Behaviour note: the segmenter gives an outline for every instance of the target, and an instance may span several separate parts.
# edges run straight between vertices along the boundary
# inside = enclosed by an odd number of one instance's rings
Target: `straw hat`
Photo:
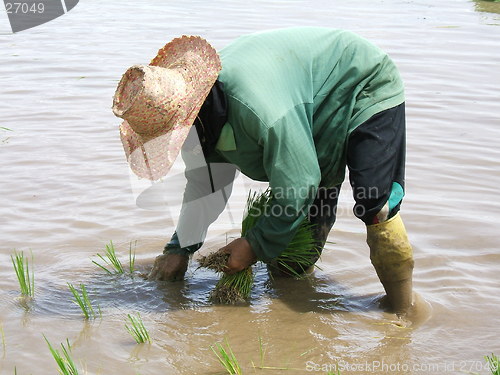
[[[120,135],[127,159],[134,173],[140,177],[156,180],[167,174],[176,158],[203,103],[216,80],[221,67],[220,59],[214,48],[203,38],[196,36],[182,36],[171,41],[163,47],[149,65],[134,65],[125,72],[119,83],[113,99],[113,111],[115,115],[125,120],[120,127]]]

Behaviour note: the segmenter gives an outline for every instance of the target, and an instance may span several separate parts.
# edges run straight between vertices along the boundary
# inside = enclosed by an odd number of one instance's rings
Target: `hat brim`
[[[162,134],[158,134],[153,137],[140,135],[135,132],[125,120],[120,127],[120,137],[123,145],[127,160],[133,172],[139,177],[151,180],[157,180],[163,177],[169,172],[181,149],[184,142],[188,135],[191,128],[190,126],[177,126],[169,131]]]
[[[185,96],[196,99],[192,101],[184,100],[183,116],[179,118],[174,126],[153,135],[145,135],[137,133],[126,120],[120,127],[120,135],[127,159],[133,172],[140,177],[152,180],[157,180],[166,175],[177,157],[201,107],[216,80],[221,67],[220,59],[215,49],[204,39],[198,36],[184,36],[171,41],[158,51],[157,56],[151,61],[150,65],[169,69],[177,67],[181,61],[185,66],[184,75],[185,81],[195,83],[188,86]]]

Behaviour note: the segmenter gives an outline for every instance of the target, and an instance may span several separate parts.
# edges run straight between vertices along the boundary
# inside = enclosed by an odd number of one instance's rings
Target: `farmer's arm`
[[[209,226],[213,223],[224,209],[232,190],[232,184],[235,175],[236,169],[234,165],[223,163],[211,163],[206,166],[185,171],[187,182],[177,227],[172,239],[166,247],[164,252],[179,253],[186,255],[192,254],[202,246]]]
[[[266,262],[280,255],[285,249],[306,215],[308,208],[313,200],[321,178],[320,170],[308,120],[300,109],[296,109],[271,126],[267,130],[261,141],[263,146],[263,163],[274,197],[271,203],[270,215],[260,217],[255,227],[250,230],[244,239],[229,244],[224,250],[232,254],[228,263],[229,274],[250,265],[242,263],[252,259],[251,252],[259,259]],[[242,262],[236,260],[241,258]]]
[[[158,256],[149,277],[153,279],[166,280],[175,280],[182,279],[187,267],[188,256],[193,253],[201,247],[205,238],[209,225],[217,218],[224,209],[232,190],[232,184],[236,170],[236,166],[225,163],[207,163],[203,157],[203,153],[192,144],[188,138],[182,151],[182,156],[186,166],[185,174],[187,182],[183,197],[183,201],[176,230],[164,250],[164,255]],[[219,161],[214,158],[208,161]]]
[[[274,197],[271,202],[270,215],[260,217],[255,227],[250,230],[246,237],[258,259],[268,261],[280,255],[285,249],[305,217],[309,207],[313,200],[321,179],[321,175],[311,131],[308,124],[307,118],[301,118],[301,113],[295,111],[271,127],[267,133],[267,139],[264,139],[264,165]]]

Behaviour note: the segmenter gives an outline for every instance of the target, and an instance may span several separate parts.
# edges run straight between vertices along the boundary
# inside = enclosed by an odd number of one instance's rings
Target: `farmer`
[[[318,247],[322,249],[335,220],[337,200],[347,165],[355,202],[354,214],[365,223],[371,261],[386,292],[388,302],[394,313],[403,314],[412,306],[412,287],[413,255],[399,211],[404,192],[405,142],[405,117],[403,84],[396,67],[387,54],[361,37],[347,31],[312,27],[300,27],[262,32],[241,37],[217,53],[203,38],[185,36],[175,39],[163,47],[149,65],[136,65],[128,69],[120,81],[113,102],[113,113],[125,120],[120,127],[121,138],[129,164],[137,176],[157,180],[166,175],[181,149],[186,165],[187,184],[178,226],[163,254],[156,259],[149,278],[161,280],[182,280],[186,271],[190,255],[201,247],[208,227],[224,208],[236,170],[255,180],[268,181],[273,194],[270,214],[262,216],[245,237],[233,241],[220,250],[230,254],[227,266],[227,273],[235,273],[250,266],[258,260],[266,262],[274,274],[282,271],[273,261],[286,247],[305,217],[313,223]],[[310,253],[314,263],[319,254]]]

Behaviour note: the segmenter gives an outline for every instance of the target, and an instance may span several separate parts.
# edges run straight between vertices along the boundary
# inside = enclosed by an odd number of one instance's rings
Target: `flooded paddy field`
[[[220,374],[224,373],[210,347],[227,339],[245,374],[323,374],[338,367],[345,374],[488,374],[484,355],[500,352],[499,234],[500,138],[500,2],[457,0],[447,2],[374,0],[348,1],[185,1],[177,3],[141,0],[132,2],[85,0],[61,18],[32,29],[12,35],[5,14],[0,14],[0,197],[0,374],[54,374],[57,370],[43,335],[54,345],[70,340],[73,357],[82,374]],[[363,224],[351,213],[353,202],[348,184],[344,183],[337,222],[315,273],[307,280],[271,280],[263,266],[255,267],[256,281],[248,306],[216,306],[207,298],[219,278],[214,272],[198,269],[195,255],[184,283],[158,283],[142,279],[138,274],[147,273],[175,229],[184,181],[175,177],[154,203],[142,206],[135,201],[143,186],[130,176],[118,133],[119,120],[111,113],[111,100],[120,76],[131,64],[148,62],[162,45],[180,34],[202,35],[219,49],[240,35],[258,30],[299,25],[314,25],[348,29],[361,34],[386,50],[397,64],[405,81],[407,114],[407,194],[401,211],[415,252],[414,286],[422,308],[408,328],[393,324],[394,316],[383,312],[376,303],[383,290],[370,263]],[[216,250],[238,234],[248,191],[266,187],[239,175],[226,211],[211,228],[201,254]],[[34,255],[35,298],[27,304],[19,299],[19,288],[10,257],[15,250]],[[92,263],[112,239],[119,257],[127,262],[130,243],[136,253],[136,275],[109,275]],[[93,300],[99,302],[103,317],[86,322],[66,285],[85,283]],[[153,343],[137,345],[124,326],[128,314],[140,313]],[[182,176],[182,162],[177,162],[170,174]]]

